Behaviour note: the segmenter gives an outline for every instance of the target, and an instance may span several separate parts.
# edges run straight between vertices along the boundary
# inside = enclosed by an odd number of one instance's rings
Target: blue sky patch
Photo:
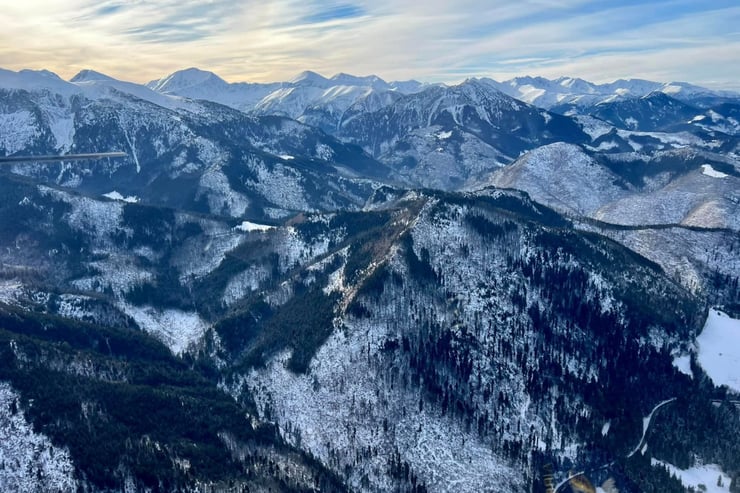
[[[362,16],[365,12],[361,7],[350,4],[340,4],[326,9],[320,10],[307,16],[302,19],[305,23],[311,24],[327,22],[337,20],[353,18]]]

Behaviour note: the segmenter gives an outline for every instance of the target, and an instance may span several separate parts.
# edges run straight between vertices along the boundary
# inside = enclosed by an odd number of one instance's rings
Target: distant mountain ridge
[[[484,79],[506,94],[534,105],[549,109],[567,105],[589,106],[604,102],[642,97],[651,93],[658,91],[685,102],[698,99],[709,100],[736,99],[740,97],[740,93],[732,91],[710,89],[686,82],[659,82],[641,79],[621,79],[608,83],[597,84],[580,78],[562,77],[555,79],[540,77],[523,76],[501,81],[483,77]],[[330,78],[326,78],[315,72],[306,71],[288,81],[263,84],[265,86],[284,85],[312,85],[325,89],[334,86],[370,87],[375,90],[393,90],[405,94],[417,92],[425,87],[444,84],[422,84],[415,80],[387,82],[375,75],[360,77],[343,73],[337,74]],[[158,82],[183,76],[195,69],[186,69],[149,83],[150,87]],[[175,94],[184,95],[170,88],[165,90]],[[246,84],[244,81],[230,85]]]
[[[12,103],[4,111],[13,123],[0,138],[0,150],[10,155],[24,148],[72,150],[79,147],[80,128],[87,125],[72,116],[73,98],[83,98],[104,107],[115,101],[119,110],[133,99],[151,104],[145,112],[159,112],[156,107],[182,114],[132,119],[128,133],[117,138],[114,144],[138,160],[143,141],[171,141],[183,115],[203,122],[214,129],[213,120],[254,118],[290,118],[307,125],[314,128],[347,144],[357,145],[380,163],[370,166],[367,158],[344,152],[343,173],[354,166],[345,166],[350,156],[374,179],[384,177],[397,184],[454,190],[477,184],[496,168],[512,164],[522,153],[559,141],[583,146],[587,152],[613,154],[635,152],[649,154],[687,147],[717,153],[734,153],[740,144],[740,97],[706,109],[699,106],[711,94],[718,98],[729,93],[716,93],[694,86],[629,79],[599,86],[581,79],[563,78],[552,81],[539,77],[522,77],[503,84],[487,78],[469,79],[457,85],[430,85],[412,81],[388,83],[376,76],[359,77],[342,73],[329,78],[307,70],[289,81],[266,84],[228,83],[213,73],[191,67],[144,85],[119,80],[92,70],[83,70],[68,82],[47,71],[0,71],[0,90],[28,90],[30,95],[8,97],[6,103],[22,98],[41,110],[33,116]],[[275,155],[296,157],[306,151],[299,146],[276,146],[263,130],[276,126],[245,119],[253,146]],[[525,101],[541,101],[552,87],[583,95],[549,111]],[[172,118],[169,137],[158,139],[151,129]],[[672,96],[701,94],[701,102],[689,104]],[[286,121],[282,138],[292,139],[290,129],[299,129]],[[49,104],[46,94],[60,95],[66,102]],[[23,122],[40,118],[45,122],[41,127]],[[522,99],[509,95],[530,87]],[[312,145],[308,158],[318,157],[316,146]],[[223,129],[210,135],[224,137]],[[348,176],[359,177],[355,168]],[[149,142],[155,150],[162,145]]]
[[[319,103],[341,99],[347,101],[343,103],[336,103],[344,109],[369,92],[379,93],[393,91],[406,94],[421,90],[426,85],[414,80],[395,82],[387,82],[375,75],[361,77],[343,73],[327,78],[313,71],[304,71],[287,81],[267,83],[227,82],[214,73],[194,68],[187,68],[173,73],[161,79],[151,81],[145,85],[151,89],[164,94],[187,97],[193,99],[204,99],[226,105],[239,110],[261,114],[276,114],[298,118],[306,109]]]
[[[513,97],[541,107],[557,111],[570,107],[586,107],[609,102],[640,98],[654,92],[660,92],[684,102],[716,102],[726,99],[740,99],[740,93],[729,91],[717,91],[684,82],[673,82],[665,83],[639,79],[620,79],[610,83],[598,84],[577,78],[563,77],[556,79],[548,79],[541,77],[518,77],[502,82],[490,80],[499,90]]]
[[[53,184],[75,188],[98,196],[115,190],[125,196],[135,196],[148,203],[229,216],[249,215],[253,218],[281,217],[299,210],[328,210],[334,208],[359,208],[373,192],[373,180],[389,175],[390,170],[365,154],[356,146],[348,145],[312,127],[278,116],[252,116],[212,102],[162,94],[138,84],[116,80],[93,71],[84,71],[68,83],[47,72],[0,73],[0,155],[21,154],[34,155],[82,152],[86,149],[123,150],[129,155],[121,160],[98,162],[84,168],[20,166],[12,170]]]

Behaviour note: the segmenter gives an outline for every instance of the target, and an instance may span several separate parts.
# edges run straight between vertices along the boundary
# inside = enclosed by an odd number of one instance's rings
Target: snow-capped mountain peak
[[[562,77],[556,80],[559,86],[583,93],[587,94],[591,94],[597,91],[596,90],[593,84],[587,81],[580,78]]]
[[[75,85],[63,80],[56,74],[47,70],[32,70],[26,69],[16,72],[4,69],[0,69],[0,87],[4,89],[15,89],[26,90],[31,92],[47,90],[53,92],[65,95],[71,95],[80,91]]]
[[[365,77],[351,75],[344,73],[339,73],[328,79],[333,83],[337,85],[350,86],[363,86],[370,87],[377,90],[385,90],[389,89],[389,84],[379,77],[375,75],[363,76]]]
[[[315,72],[311,71],[303,71],[297,75],[289,81],[291,84],[298,85],[311,86],[315,87],[324,88],[328,87],[333,84],[331,84],[330,80],[319,74]]]
[[[88,99],[111,98],[117,98],[119,94],[125,94],[169,109],[182,108],[187,109],[190,103],[177,96],[158,92],[138,83],[120,80],[92,70],[83,70],[71,79],[71,83],[79,88]]]
[[[192,67],[175,72],[161,79],[149,82],[147,85],[150,89],[164,93],[177,93],[197,86],[206,85],[213,87],[226,88],[228,83],[211,71],[206,71]]]
[[[117,81],[114,78],[96,71],[89,69],[83,69],[73,77],[70,80],[70,82],[77,83],[77,82],[98,81]]]
[[[422,83],[416,80],[412,80],[402,81],[393,81],[389,83],[389,87],[393,90],[405,94],[411,94],[419,92],[429,86],[429,84]]]

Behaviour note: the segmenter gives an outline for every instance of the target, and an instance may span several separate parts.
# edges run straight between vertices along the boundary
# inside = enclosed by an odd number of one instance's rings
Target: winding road
[[[643,432],[640,440],[636,447],[627,455],[628,458],[633,456],[637,451],[641,449],[645,441],[645,437],[655,413],[657,411],[662,407],[676,400],[676,398],[672,398],[661,402],[655,406],[647,417],[643,418]]]
[[[657,411],[664,406],[676,400],[676,397],[662,401],[657,404],[651,411],[647,417],[643,418],[643,431],[640,440],[635,448],[626,456],[627,458],[631,457],[636,453],[644,446],[646,435],[652,422],[654,416]],[[612,462],[588,471],[584,470],[571,474],[557,484],[553,489],[553,493],[557,493],[575,477],[586,474],[586,472],[594,472],[611,466],[614,463]]]

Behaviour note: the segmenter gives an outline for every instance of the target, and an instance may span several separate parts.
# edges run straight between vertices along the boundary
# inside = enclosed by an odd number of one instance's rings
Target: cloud
[[[0,20],[6,27],[0,35],[0,65],[10,69],[47,68],[68,78],[81,68],[93,68],[120,78],[143,82],[190,65],[212,70],[228,80],[285,80],[307,68],[329,75],[342,71],[362,75],[375,73],[387,79],[419,78],[423,80],[452,82],[471,76],[488,76],[500,79],[515,75],[575,76],[601,81],[628,76],[693,82],[740,89],[740,9],[733,1],[660,0],[648,3],[636,0],[529,0],[516,3],[498,0],[429,0],[422,5],[413,0],[343,0],[331,2],[314,0],[274,0],[270,2],[213,0],[207,2],[192,0],[109,0],[101,3],[88,0],[69,0],[64,3],[28,0],[4,7]]]

